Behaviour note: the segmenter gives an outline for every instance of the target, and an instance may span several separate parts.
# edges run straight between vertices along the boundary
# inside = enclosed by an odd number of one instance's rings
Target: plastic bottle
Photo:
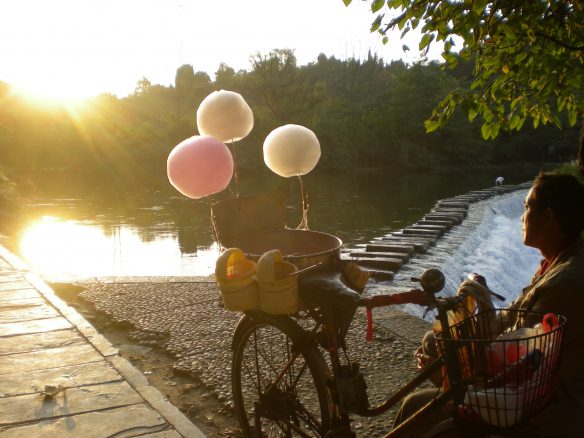
[[[487,381],[487,386],[495,387],[507,385],[518,386],[530,379],[543,362],[544,354],[539,349],[535,349],[522,357],[510,366]]]

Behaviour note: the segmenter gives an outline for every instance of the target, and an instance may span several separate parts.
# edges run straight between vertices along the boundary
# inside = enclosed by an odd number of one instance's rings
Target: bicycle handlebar
[[[359,299],[358,304],[361,307],[365,307],[370,308],[387,306],[391,305],[406,304],[408,303],[422,305],[428,305],[429,303],[426,293],[419,289],[414,289],[407,292],[398,293],[390,295],[381,295],[370,297],[363,297]]]

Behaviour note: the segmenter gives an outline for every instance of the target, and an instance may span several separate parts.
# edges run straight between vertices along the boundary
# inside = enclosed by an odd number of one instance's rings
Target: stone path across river
[[[344,248],[341,257],[346,260],[355,260],[363,268],[371,272],[371,278],[375,281],[391,281],[396,273],[416,254],[423,254],[441,238],[444,234],[464,221],[471,204],[498,195],[517,190],[529,188],[532,184],[528,182],[522,184],[497,186],[488,189],[475,191],[438,201],[432,209],[417,222],[404,228],[373,239],[371,242],[359,244],[352,248],[348,247]]]

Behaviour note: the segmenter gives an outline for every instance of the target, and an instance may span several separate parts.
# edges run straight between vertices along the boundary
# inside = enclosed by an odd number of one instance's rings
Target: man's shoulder
[[[576,253],[558,264],[554,266],[545,273],[540,280],[537,286],[540,288],[544,287],[549,288],[549,287],[558,288],[569,287],[584,291],[584,255],[580,258]]]

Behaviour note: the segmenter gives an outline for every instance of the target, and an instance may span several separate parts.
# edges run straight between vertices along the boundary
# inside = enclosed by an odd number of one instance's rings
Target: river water
[[[165,183],[156,189],[125,191],[93,182],[73,183],[67,178],[50,177],[29,195],[25,208],[26,215],[11,241],[11,248],[48,281],[70,281],[89,277],[108,276],[196,276],[212,274],[219,249],[214,239],[211,225],[209,200],[193,200],[185,198]],[[316,172],[304,178],[310,206],[308,215],[310,229],[329,233],[340,237],[346,245],[364,243],[375,237],[403,227],[419,219],[440,199],[493,186],[497,174],[489,171],[477,172],[439,172],[396,175],[385,173],[357,173],[345,175],[323,175]],[[519,241],[510,240],[510,236],[519,236],[518,219],[521,213],[522,199],[516,196],[508,196],[509,202],[482,203],[465,222],[472,229],[465,229],[456,247],[438,251],[436,257],[446,253],[451,272],[479,271],[495,281],[516,270],[532,272],[533,260],[517,268],[511,267],[508,260],[517,260],[518,256],[504,248],[522,246]],[[288,226],[295,227],[301,220],[298,180],[264,175],[253,179],[255,183],[239,186],[240,193],[279,190],[288,192]],[[520,183],[533,178],[535,171],[516,171],[506,177],[505,183]],[[512,288],[506,284],[490,284],[494,289],[505,290]],[[418,268],[413,261],[404,272]],[[462,237],[468,237],[467,241],[460,245]],[[451,283],[460,280],[453,275]]]

